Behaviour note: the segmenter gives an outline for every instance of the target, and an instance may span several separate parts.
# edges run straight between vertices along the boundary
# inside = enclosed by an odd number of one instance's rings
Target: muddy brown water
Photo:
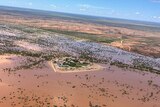
[[[89,107],[93,106],[108,107],[160,107],[160,76],[156,74],[148,73],[140,71],[128,70],[119,68],[112,66],[106,65],[102,65],[104,69],[100,71],[96,71],[68,73],[60,73],[54,72],[51,66],[46,61],[42,68],[24,69],[10,72],[3,69],[8,68],[13,68],[22,64],[26,59],[25,57],[12,55],[1,55],[0,58],[0,107],[49,107],[60,106],[65,107],[63,106],[72,107]]]

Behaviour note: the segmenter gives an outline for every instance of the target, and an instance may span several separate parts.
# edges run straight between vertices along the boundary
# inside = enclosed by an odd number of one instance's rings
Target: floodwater
[[[99,71],[82,72],[60,73],[54,72],[53,68],[47,63],[49,62],[44,62],[43,67],[35,67],[31,69],[22,69],[15,71],[9,71],[8,68],[14,68],[21,65],[25,62],[27,58],[22,56],[8,55],[0,55],[0,107],[54,107],[58,106],[77,107],[90,107],[94,106],[101,107],[160,107],[160,75],[133,70],[126,69],[122,69],[117,67],[106,65],[101,65],[105,68]]]

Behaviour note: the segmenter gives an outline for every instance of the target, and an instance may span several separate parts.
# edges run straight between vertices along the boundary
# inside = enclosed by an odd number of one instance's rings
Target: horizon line
[[[53,12],[58,13],[67,14],[70,15],[68,14],[77,15],[81,16],[79,15],[83,16],[87,16],[101,18],[115,19],[117,19],[127,21],[131,21],[144,22],[153,23],[160,24],[160,22],[153,21],[143,20],[130,19],[124,18],[110,17],[105,16],[93,15],[81,14],[69,12],[58,11],[48,10],[40,9],[32,8],[22,7],[12,6],[4,5],[0,5],[0,7],[4,7],[15,8],[25,9],[28,10],[26,9],[31,10],[40,11],[49,12]]]

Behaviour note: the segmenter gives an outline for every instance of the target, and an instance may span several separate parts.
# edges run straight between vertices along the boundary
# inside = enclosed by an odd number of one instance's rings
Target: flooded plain
[[[0,106],[3,107],[52,107],[50,106],[57,107],[63,106],[72,107],[88,107],[86,106],[95,107],[155,107],[160,107],[160,82],[159,84],[160,79],[159,75],[135,70],[124,69],[113,66],[103,64],[103,69],[99,71],[80,72],[60,73],[55,72],[50,65],[46,62],[42,63],[41,66],[38,66],[31,69],[20,69],[15,71],[11,69],[13,69],[24,64],[27,60],[27,57],[21,56],[12,55],[8,54],[9,55],[1,55],[0,58],[1,62],[0,63],[0,92],[1,90],[0,97]]]

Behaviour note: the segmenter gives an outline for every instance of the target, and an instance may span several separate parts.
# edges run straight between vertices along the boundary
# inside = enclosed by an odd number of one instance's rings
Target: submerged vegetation
[[[126,64],[118,61],[114,61],[116,62],[111,62],[110,65],[112,65],[122,68],[130,69],[128,68],[132,69],[136,69],[142,71],[152,72],[153,73],[160,74],[160,71],[155,69],[149,65],[146,64],[141,62],[138,63],[136,60],[133,64],[133,65]]]

